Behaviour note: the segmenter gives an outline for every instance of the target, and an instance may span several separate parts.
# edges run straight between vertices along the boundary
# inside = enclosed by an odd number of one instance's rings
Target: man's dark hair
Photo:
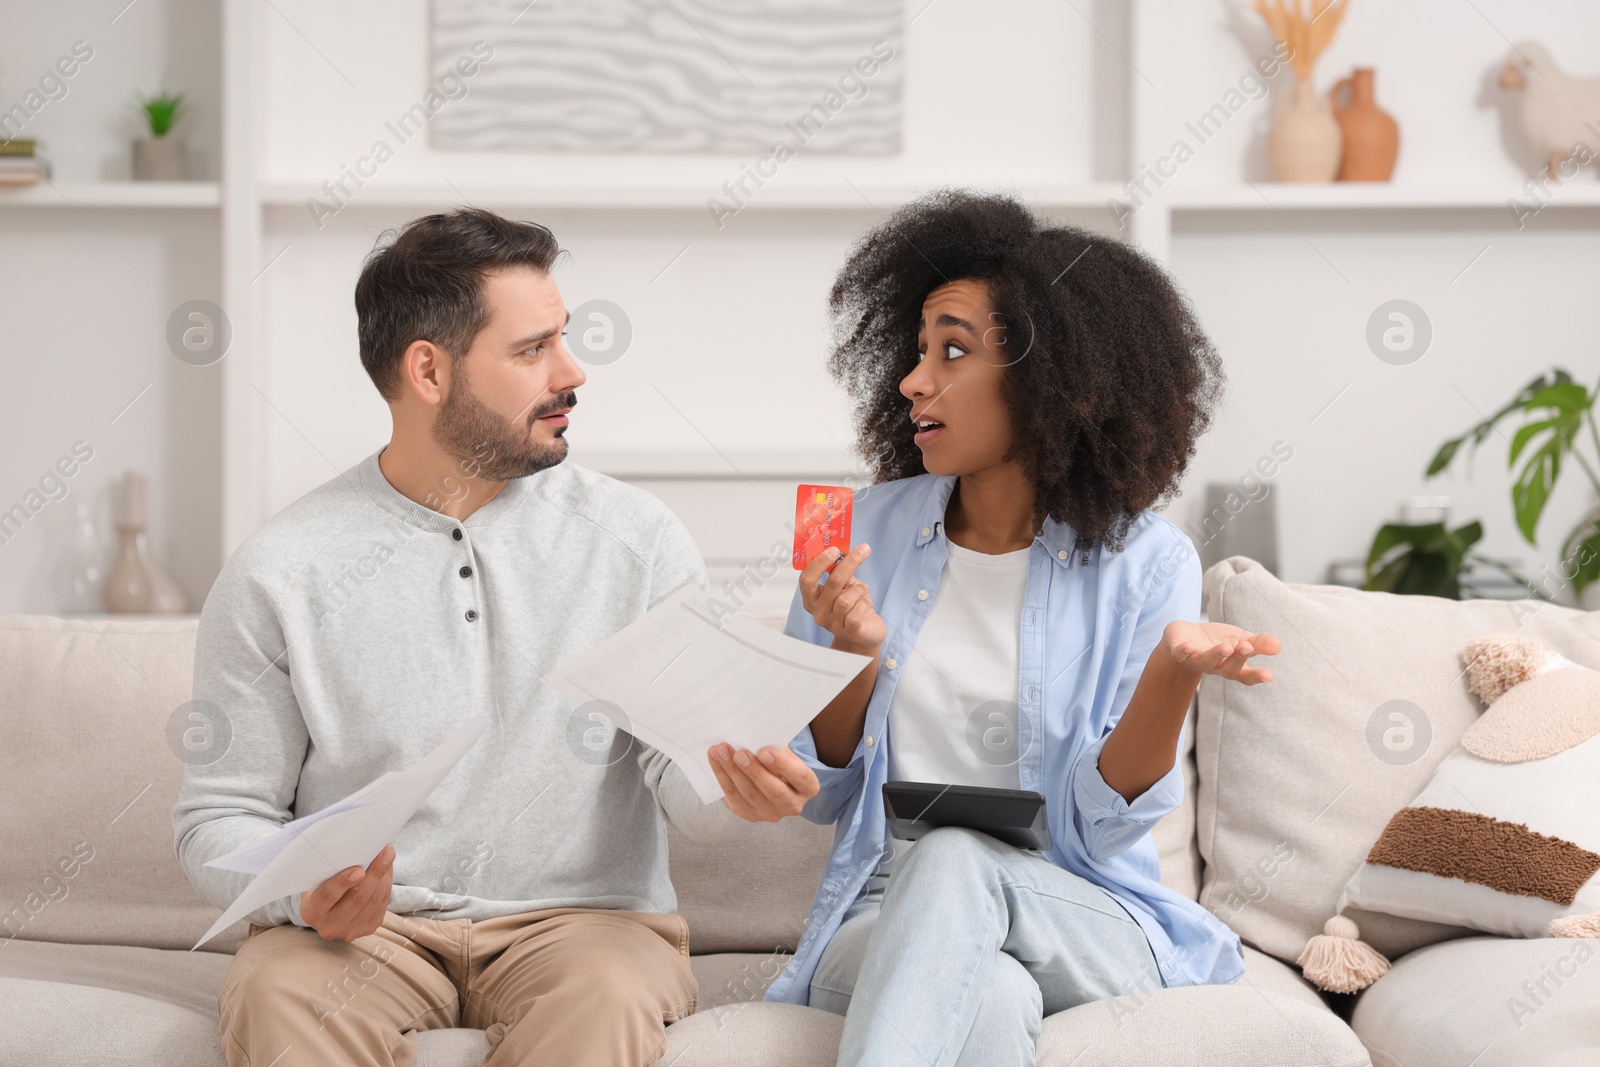
[[[1180,291],[1159,264],[1117,238],[1076,226],[1042,223],[1014,198],[946,190],[906,205],[858,241],[833,284],[829,303],[834,334],[829,370],[854,400],[858,449],[880,483],[926,472],[899,384],[918,362],[917,337],[924,298],[945,282],[967,279],[984,283],[1003,332],[1007,366],[1000,390],[1011,418],[1013,441],[1005,459],[1019,459],[1033,484],[1036,526],[1047,515],[1072,527],[1084,548],[1101,539],[1111,551],[1121,551],[1132,519],[1176,490],[1224,383],[1220,360]]]
[[[482,297],[482,282],[487,272],[519,265],[547,273],[562,251],[549,228],[530,222],[509,220],[484,209],[462,208],[446,214],[433,214],[414,220],[398,231],[385,231],[364,264],[355,291],[361,363],[387,402],[400,397],[399,367],[405,350],[416,340],[428,340],[450,353],[454,362],[464,357],[489,316]]]

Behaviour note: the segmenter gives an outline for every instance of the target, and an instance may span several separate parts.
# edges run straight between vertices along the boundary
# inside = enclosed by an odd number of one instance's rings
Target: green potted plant
[[[1594,410],[1600,387],[1592,390],[1574,380],[1570,373],[1558,367],[1530,381],[1508,403],[1460,436],[1442,444],[1425,473],[1430,478],[1449,467],[1465,445],[1472,451],[1505,420],[1515,417],[1521,421],[1508,442],[1508,468],[1517,470],[1511,490],[1513,510],[1518,529],[1530,545],[1537,545],[1536,528],[1564,467],[1575,464],[1586,477],[1594,499],[1600,499],[1600,478],[1596,472],[1600,457],[1600,434]],[[1591,504],[1579,522],[1568,532],[1561,544],[1559,563],[1548,590],[1551,595],[1570,583],[1575,597],[1582,602],[1585,589],[1600,579],[1600,505]],[[1582,441],[1586,437],[1597,458],[1586,457]]]
[[[1530,381],[1500,409],[1440,446],[1424,473],[1429,479],[1448,469],[1463,452],[1472,453],[1494,432],[1506,437],[1500,423],[1515,419],[1519,422],[1508,441],[1508,468],[1516,471],[1510,494],[1517,527],[1529,544],[1537,546],[1536,528],[1565,465],[1581,468],[1596,498],[1600,498],[1600,431],[1593,411],[1600,388],[1590,389],[1574,380],[1570,373],[1558,367]],[[1448,572],[1475,558],[1469,550],[1482,531],[1475,522],[1442,539],[1439,533],[1418,528],[1414,537],[1403,536],[1387,525],[1380,531],[1368,560],[1368,582],[1420,583],[1447,590],[1453,586]],[[1517,578],[1533,594],[1549,600],[1569,584],[1580,603],[1588,601],[1584,594],[1600,577],[1600,505],[1594,505],[1563,539],[1558,567],[1547,583],[1539,585]],[[1424,549],[1414,569],[1406,561],[1417,550]],[[1480,557],[1479,561],[1516,575],[1503,565]],[[1584,437],[1594,449],[1595,460],[1584,454]],[[1459,575],[1453,587],[1459,592]]]
[[[1523,585],[1529,584],[1506,563],[1473,551],[1483,532],[1481,522],[1473,521],[1450,531],[1444,522],[1414,524],[1392,523],[1381,526],[1369,550],[1363,589],[1405,594],[1430,595],[1459,600],[1470,582],[1463,581],[1465,575],[1478,568],[1492,569],[1507,575]]]
[[[140,109],[150,136],[137,138],[133,144],[133,178],[142,181],[179,181],[185,177],[185,146],[183,138],[171,135],[172,127],[186,110],[183,95],[164,92],[140,99]]]

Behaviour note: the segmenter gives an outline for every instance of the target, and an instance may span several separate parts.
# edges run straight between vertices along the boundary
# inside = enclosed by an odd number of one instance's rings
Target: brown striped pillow
[[[1499,635],[1470,642],[1463,655],[1470,689],[1490,706],[1438,768],[1420,795],[1393,816],[1340,897],[1338,905],[1445,923],[1513,937],[1600,936],[1600,674],[1542,649],[1532,638]]]

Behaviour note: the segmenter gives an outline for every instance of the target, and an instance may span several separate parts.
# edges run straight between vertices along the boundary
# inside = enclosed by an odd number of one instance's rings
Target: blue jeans
[[[906,854],[879,899],[867,896],[854,902],[822,955],[810,985],[809,1004],[846,1016],[838,1061],[840,1067],[1033,1065],[1042,1017],[1088,1002],[1162,987],[1158,965],[1143,931],[1117,900],[1092,882],[975,831],[944,827],[927,834]]]

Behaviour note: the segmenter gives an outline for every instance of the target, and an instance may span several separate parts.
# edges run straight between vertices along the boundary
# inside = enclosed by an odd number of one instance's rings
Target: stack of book
[[[0,139],[0,185],[28,185],[51,177],[52,169],[48,161],[37,153],[37,142],[32,139]]]

